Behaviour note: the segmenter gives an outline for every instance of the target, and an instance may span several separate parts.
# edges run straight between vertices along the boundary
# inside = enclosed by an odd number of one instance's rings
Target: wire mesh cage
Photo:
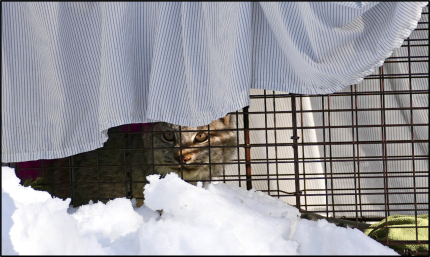
[[[108,130],[109,139],[102,148],[62,159],[7,164],[15,169],[21,180],[34,179],[34,174],[45,179],[39,186],[62,198],[71,197],[75,206],[98,200],[106,201],[119,196],[134,198],[142,205],[143,199],[142,188],[147,183],[145,175],[160,173],[158,167],[164,166],[174,171],[191,183],[216,181],[265,192],[301,209],[302,213],[315,213],[325,217],[353,221],[347,225],[364,230],[370,222],[378,222],[392,215],[417,215],[428,214],[429,129],[428,10],[426,6],[417,28],[411,35],[386,61],[360,84],[348,86],[344,90],[328,95],[300,95],[264,90],[251,90],[251,106],[230,114],[230,127],[205,126],[194,128],[176,126],[166,130],[150,124],[130,124],[112,128]],[[428,245],[428,240],[419,240],[416,228],[428,230],[428,226],[420,226],[415,221],[416,240],[394,240],[386,238],[377,241],[390,246],[397,246],[396,250],[403,254],[428,254],[428,251],[408,251],[407,245]],[[209,157],[199,162],[193,162],[187,153],[202,153]],[[200,168],[207,172],[207,176],[197,177],[187,176]],[[183,142],[167,146],[154,143],[157,137],[167,142]],[[170,154],[173,162],[163,161],[162,154]],[[184,143],[188,133],[191,139],[189,144]],[[226,136],[231,140],[229,144],[222,143]],[[224,159],[215,157],[223,154],[229,157]],[[147,144],[142,139],[149,135]],[[403,229],[396,226],[389,229]]]

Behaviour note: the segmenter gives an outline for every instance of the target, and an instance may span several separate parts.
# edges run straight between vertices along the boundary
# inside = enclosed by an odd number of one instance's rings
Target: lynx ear
[[[225,124],[224,125],[229,127],[230,126],[231,126],[233,121],[232,120],[232,115],[230,114],[228,114],[223,118],[218,119]]]

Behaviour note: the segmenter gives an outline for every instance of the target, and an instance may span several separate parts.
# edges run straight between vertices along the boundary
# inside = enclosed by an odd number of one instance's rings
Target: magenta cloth
[[[40,160],[30,161],[24,162],[20,162],[16,163],[16,171],[17,177],[24,181],[25,181],[31,178],[33,182],[37,178],[43,176],[43,167],[48,165],[54,161],[59,159],[42,159]],[[151,128],[151,123],[138,123],[136,124],[128,124],[120,126],[120,132],[135,132],[146,131]]]
[[[120,126],[121,133],[122,132],[135,132],[146,131],[151,128],[151,123],[138,123],[136,124],[128,124]]]
[[[33,182],[37,177],[39,177],[43,176],[43,169],[44,164],[47,164],[53,162],[53,160],[34,160],[36,161],[32,161],[22,162],[16,163],[16,173],[18,177],[19,178],[24,181],[25,181],[31,178]]]

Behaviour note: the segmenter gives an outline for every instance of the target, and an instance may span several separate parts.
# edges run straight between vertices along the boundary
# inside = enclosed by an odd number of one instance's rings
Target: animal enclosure
[[[417,28],[398,50],[360,84],[347,86],[344,90],[328,95],[300,95],[256,89],[252,90],[250,106],[232,113],[235,124],[233,131],[237,141],[236,146],[223,146],[234,148],[232,160],[226,163],[215,163],[209,159],[208,166],[210,172],[214,164],[224,165],[224,171],[218,176],[211,174],[209,181],[233,184],[249,189],[254,188],[304,210],[324,216],[354,221],[360,229],[359,222],[378,222],[392,215],[415,215],[428,214],[429,133],[428,7],[426,7]],[[109,139],[103,148],[53,161],[49,160],[6,164],[16,169],[17,174],[26,180],[24,173],[34,169],[42,177],[54,169],[68,175],[68,193],[63,197],[71,197],[72,201],[107,200],[113,198],[102,190],[116,184],[123,188],[125,198],[136,198],[136,184],[140,189],[148,182],[143,179],[136,180],[134,169],[141,166],[140,155],[146,151],[157,151],[154,147],[143,147],[142,134],[163,132],[151,129],[145,124],[129,124],[109,129]],[[74,192],[83,185],[77,178],[83,169],[89,170],[97,175],[94,180],[85,181],[87,185],[98,189],[99,194],[81,200]],[[379,242],[387,245],[428,244],[428,240],[403,241],[386,239]],[[123,173],[119,181],[110,181],[103,177],[104,171],[113,167]],[[79,167],[79,158],[84,154],[91,155],[95,162]],[[98,158],[108,152],[120,157],[111,162]],[[150,174],[155,165],[169,166],[173,164],[157,164],[145,165]],[[397,251],[403,254],[410,254],[407,249]],[[209,127],[205,133],[210,136],[212,131]],[[222,146],[210,146],[210,139],[208,148],[214,149]],[[190,164],[179,162],[182,168]],[[54,183],[43,186],[55,187]],[[429,252],[415,252],[420,255]]]

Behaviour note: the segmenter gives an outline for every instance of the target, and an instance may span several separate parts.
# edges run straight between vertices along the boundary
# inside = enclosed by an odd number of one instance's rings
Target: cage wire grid
[[[310,213],[317,213],[323,216],[355,221],[360,230],[359,222],[375,222],[396,214],[415,215],[428,214],[429,130],[429,91],[428,50],[429,43],[428,10],[426,6],[417,27],[399,49],[395,50],[382,66],[365,78],[362,83],[348,86],[343,90],[329,95],[301,95],[257,89],[251,90],[251,105],[233,113],[237,143],[233,160],[225,164],[225,169],[220,176],[210,175],[210,181],[237,185],[244,188],[259,190]],[[102,193],[102,189],[116,183],[124,186],[124,196],[134,199],[133,184],[137,183],[143,187],[147,180],[133,180],[133,168],[140,166],[139,155],[144,151],[153,151],[158,149],[143,147],[141,138],[144,133],[158,133],[162,131],[147,130],[144,124],[129,124],[109,129],[109,139],[103,147],[87,153],[96,161],[92,164],[80,168],[76,162],[77,155],[51,161],[47,160],[34,161],[31,168],[20,163],[2,164],[15,168],[17,174],[28,169],[39,171],[42,178],[49,169],[55,169],[67,173],[70,179],[68,196],[76,200],[75,189],[79,186],[76,177],[80,169],[91,169],[98,174],[97,180],[84,182],[98,188],[98,195],[90,199],[106,201],[113,198]],[[119,169],[124,174],[120,182],[103,180],[103,170],[112,167]],[[99,162],[99,155],[111,151],[122,156],[120,163],[108,164]],[[387,245],[428,244],[425,240],[413,241],[379,241]],[[405,250],[397,252],[407,255],[412,253]],[[428,254],[428,252],[415,252],[414,254]],[[209,157],[209,170],[213,163]],[[210,146],[210,139],[208,149],[222,146]],[[207,134],[212,132],[207,125]],[[109,143],[115,140],[122,144]],[[154,163],[147,167],[153,169]]]

